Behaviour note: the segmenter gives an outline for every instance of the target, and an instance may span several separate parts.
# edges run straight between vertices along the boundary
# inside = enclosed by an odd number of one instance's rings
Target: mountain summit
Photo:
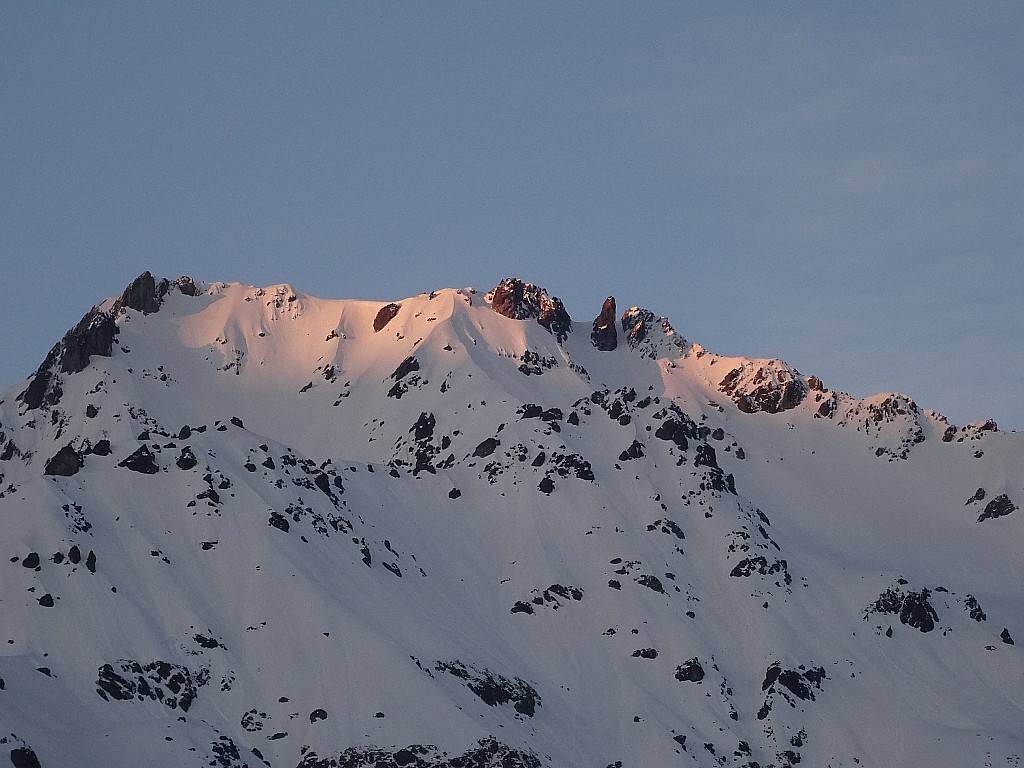
[[[319,299],[291,287],[158,279],[148,272],[94,308],[52,348],[32,377],[0,398],[0,765],[29,768],[153,765],[294,768],[650,768],[681,766],[1014,765],[1024,757],[1020,598],[1024,439],[985,420],[958,427],[899,393],[856,399],[778,360],[721,357],[680,336],[667,319],[637,306],[618,313],[614,296],[576,322],[548,290],[512,277],[490,290],[446,289],[385,302]]]

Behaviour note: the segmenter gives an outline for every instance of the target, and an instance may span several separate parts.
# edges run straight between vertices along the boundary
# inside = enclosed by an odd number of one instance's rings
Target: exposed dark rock
[[[555,423],[564,420],[564,415],[562,410],[556,407],[545,409],[536,404],[528,403],[520,407],[519,411],[522,419],[527,419],[536,418],[545,422],[556,431],[560,431]]]
[[[10,760],[14,768],[42,768],[40,763],[34,751],[30,748],[26,746],[12,749],[10,753]]]
[[[694,657],[678,666],[675,672],[675,678],[680,681],[699,682],[704,678],[705,672],[697,657]]]
[[[217,740],[210,744],[213,758],[207,765],[213,768],[249,768],[249,763],[243,760],[236,745],[228,736],[220,735]],[[268,766],[270,765],[254,747],[251,751],[259,757]]]
[[[190,447],[186,446],[181,450],[180,456],[176,460],[176,464],[180,470],[188,470],[194,467],[198,464],[198,460]]]
[[[762,720],[766,718],[771,709],[773,695],[779,695],[795,707],[795,700],[808,701],[815,700],[814,690],[820,690],[822,681],[828,679],[823,666],[806,669],[802,665],[796,669],[782,669],[780,662],[775,662],[766,669],[766,675],[762,685],[762,691],[767,692],[766,700],[757,715],[757,719]]]
[[[541,700],[537,691],[524,681],[518,678],[508,678],[487,669],[481,670],[458,660],[448,662],[438,661],[434,666],[435,671],[446,673],[463,681],[468,688],[485,703],[492,707],[511,703],[517,713],[530,717],[534,716],[536,707],[540,706]]]
[[[500,442],[497,438],[491,437],[481,442],[475,449],[472,455],[475,457],[482,458],[486,457],[492,454],[500,444]]]
[[[581,601],[584,593],[580,587],[562,585],[556,583],[543,590],[531,590],[532,597],[530,602],[522,601],[517,601],[511,610],[511,613],[523,613],[534,614],[534,606],[547,607],[557,610],[570,601]]]
[[[112,353],[113,343],[117,333],[117,327],[112,315],[93,307],[76,326],[67,332],[61,341],[52,348],[31,379],[27,388],[16,397],[30,410],[37,409],[44,404],[53,405],[59,401],[62,394],[59,377],[55,375],[55,367],[65,374],[79,373],[88,365],[92,355],[109,357]]]
[[[978,522],[1007,515],[1017,510],[1017,507],[1014,505],[1006,494],[1001,494],[990,501],[986,506],[984,510],[978,518]]]
[[[517,369],[525,375],[542,375],[547,371],[559,366],[558,360],[552,356],[546,356],[528,349],[523,352],[521,357],[522,363]]]
[[[1011,645],[1014,645],[1014,642],[1007,628],[1003,628],[1000,637],[1003,643]]]
[[[922,589],[918,592],[910,591],[905,592],[895,587],[887,589],[865,612],[865,620],[872,614],[898,614],[902,623],[918,629],[922,632],[928,632],[933,630],[938,619],[937,613],[929,601],[931,593],[929,589]]]
[[[549,495],[552,493],[555,487],[554,483],[550,477],[546,476],[539,482],[538,489],[542,492]]]
[[[695,467],[705,466],[718,469],[717,458],[715,450],[711,445],[705,443],[698,446],[696,450],[696,456],[693,463]]]
[[[327,719],[327,713],[323,708],[319,708],[312,711],[309,716],[310,723],[314,723],[318,721],[325,720]]]
[[[380,309],[374,319],[373,324],[373,328],[374,332],[378,332],[384,328],[398,313],[400,309],[400,305],[395,303],[389,303]]]
[[[109,439],[101,439],[92,447],[91,451],[94,455],[101,456],[108,456],[111,452],[111,445]]]
[[[133,699],[158,701],[173,710],[178,708],[186,713],[197,696],[198,689],[208,682],[209,672],[203,668],[197,672],[181,666],[162,661],[155,661],[143,665],[133,660],[118,660],[116,672],[112,664],[104,664],[98,669],[97,693],[106,700],[128,701]]]
[[[464,753],[452,755],[439,751],[436,746],[414,744],[396,751],[375,747],[351,747],[332,757],[319,757],[314,751],[305,751],[297,768],[366,768],[373,765],[382,768],[542,768],[541,760],[534,753],[509,747],[489,735]]]
[[[453,487],[450,491],[448,495],[450,499],[457,499],[461,497],[462,493],[460,489]]]
[[[631,655],[633,657],[648,659],[656,659],[658,656],[658,651],[653,648],[642,648],[634,651]]]
[[[807,382],[794,371],[783,364],[763,365],[751,371],[752,365],[741,365],[729,372],[720,382],[718,390],[732,398],[739,409],[747,413],[763,412],[778,413],[794,408],[802,402],[809,390]]]
[[[55,603],[53,596],[48,593],[40,597],[37,602],[40,606],[45,607],[54,607]]]
[[[663,317],[656,317],[652,311],[633,306],[623,312],[620,323],[626,342],[630,349],[643,358],[654,360],[663,357],[673,359],[685,354],[688,345],[684,338],[678,335],[667,319]]]
[[[638,459],[644,456],[643,445],[636,440],[635,439],[629,448],[621,452],[618,458],[620,461],[624,461]]]
[[[621,320],[621,326],[630,347],[636,348],[638,344],[647,338],[655,320],[654,314],[648,310],[634,307],[624,311]]]
[[[413,434],[415,441],[422,441],[429,440],[433,435],[436,424],[436,420],[433,413],[429,413],[423,412],[410,430]]]
[[[30,552],[22,561],[22,566],[29,569],[39,569],[41,560],[39,554],[36,552]]]
[[[21,453],[13,439],[8,440],[2,452],[0,452],[0,461],[9,461],[16,455],[21,455]]]
[[[166,280],[160,281],[159,291],[157,282],[149,271],[145,271],[134,280],[125,290],[115,306],[115,315],[118,308],[129,308],[147,314],[155,313],[159,310],[162,298],[166,293],[168,285]]]
[[[81,371],[88,365],[92,355],[109,357],[112,353],[113,341],[118,331],[112,315],[93,309],[78,325],[67,333],[61,343],[60,371],[71,375]]]
[[[413,356],[409,356],[401,363],[391,375],[392,380],[399,381],[409,374],[420,369],[419,361]]]
[[[685,540],[685,534],[676,522],[670,519],[666,518],[656,520],[653,524],[649,524],[645,530],[652,531],[660,530],[662,533],[671,535],[681,540]]]
[[[615,297],[609,296],[605,301],[598,316],[594,321],[591,336],[592,343],[599,351],[611,351],[617,348],[616,315]]]
[[[330,477],[325,473],[319,473],[314,478],[314,484],[319,490],[330,498],[334,498]]]
[[[145,474],[154,474],[159,471],[159,467],[156,462],[154,456],[147,445],[143,445],[117,465],[133,471]]]
[[[968,594],[964,601],[964,606],[970,618],[975,621],[978,622],[986,621],[987,617],[977,600],[973,595]]]
[[[745,558],[736,564],[730,573],[731,577],[749,577],[755,573],[764,576],[770,576],[778,573],[782,574],[784,583],[788,586],[792,581],[792,577],[789,573],[787,561],[782,559],[770,562],[762,554]]]
[[[664,589],[660,579],[652,575],[645,574],[637,577],[637,583],[638,583],[656,592],[664,594]]]
[[[688,437],[695,440],[698,434],[696,426],[692,421],[673,417],[667,417],[659,426],[655,433],[655,437],[659,439],[672,442],[680,448],[684,450],[688,449]]]
[[[52,348],[50,352],[32,377],[27,388],[18,395],[17,399],[25,404],[29,410],[37,409],[45,402],[52,404],[59,400],[59,395],[47,397],[50,392],[50,384],[53,378],[52,367],[59,355],[60,345],[58,344]]]
[[[571,331],[571,319],[558,297],[552,297],[542,288],[522,281],[516,278],[506,278],[488,294],[493,310],[506,317],[517,320],[534,319],[554,336],[559,343],[563,342]]]
[[[193,297],[200,295],[200,291],[190,276],[181,276],[175,283],[181,293],[186,296]]]
[[[84,465],[84,458],[70,443],[62,448],[52,457],[46,463],[44,469],[44,475],[67,476],[74,476]]]

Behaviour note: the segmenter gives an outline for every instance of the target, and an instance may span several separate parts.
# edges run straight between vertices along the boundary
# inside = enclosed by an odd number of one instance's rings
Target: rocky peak
[[[120,298],[115,304],[114,313],[123,308],[130,308],[148,314],[158,312],[163,296],[167,289],[167,280],[161,280],[159,288],[164,289],[159,291],[157,282],[149,271],[145,271],[140,275],[125,289]]]
[[[666,317],[657,317],[649,310],[638,307],[632,307],[624,311],[620,323],[628,346],[639,353],[642,357],[653,359],[663,357],[674,359],[686,353],[688,345],[685,339],[678,335]]]
[[[740,410],[749,413],[763,411],[769,413],[777,413],[794,408],[803,401],[810,389],[806,380],[798,371],[776,359],[766,361],[748,361],[733,368],[719,383],[718,390],[731,398]]]
[[[616,316],[616,306],[614,296],[609,296],[604,302],[600,313],[594,322],[590,340],[596,348],[602,351],[613,351],[617,346],[617,334],[615,326]]]
[[[56,375],[55,366],[61,373],[74,374],[86,369],[92,356],[111,356],[118,329],[115,319],[123,308],[130,308],[148,314],[158,311],[163,299],[172,287],[189,296],[198,296],[200,292],[190,277],[184,276],[173,282],[163,279],[158,281],[147,270],[134,280],[113,304],[109,311],[101,310],[102,305],[93,308],[50,351],[31,379],[26,389],[17,396],[31,411],[45,404],[55,405],[61,397],[60,378]]]
[[[157,280],[149,271],[145,271],[134,280],[124,291],[113,307],[112,313],[115,317],[121,309],[128,308],[148,314],[157,312],[170,289],[175,288],[181,293],[188,296],[197,296],[200,292],[191,277],[183,276],[172,282],[166,279]]]
[[[571,330],[571,319],[560,299],[550,296],[545,289],[530,283],[525,283],[517,278],[506,278],[484,297],[490,303],[493,310],[506,317],[517,320],[534,319],[557,338],[559,343],[563,342]]]

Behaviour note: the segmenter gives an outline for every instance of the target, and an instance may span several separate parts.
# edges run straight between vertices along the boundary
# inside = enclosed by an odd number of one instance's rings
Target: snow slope
[[[777,361],[720,357],[681,337],[665,318],[631,307],[616,324],[575,322],[546,290],[510,278],[490,293],[451,288],[387,303],[321,300],[288,287],[156,280],[146,272],[119,296],[98,304],[50,353],[35,375],[0,399],[0,765],[79,766],[576,766],[1016,765],[1024,754],[1024,663],[1012,640],[1021,635],[1024,440],[983,420],[959,428],[897,393],[857,400]]]

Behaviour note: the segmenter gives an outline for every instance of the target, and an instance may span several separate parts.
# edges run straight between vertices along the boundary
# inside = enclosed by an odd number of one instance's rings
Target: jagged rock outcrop
[[[69,444],[60,449],[57,453],[46,462],[44,469],[44,475],[65,476],[72,476],[78,472],[84,465],[84,460],[81,454],[75,450],[73,446]]]
[[[600,313],[594,322],[590,340],[596,348],[602,351],[611,351],[617,348],[617,334],[615,326],[616,318],[616,306],[614,296],[609,296],[604,302]]]
[[[114,319],[111,315],[94,308],[80,323],[65,336],[61,343],[60,371],[70,374],[79,372],[85,368],[93,355],[110,357],[117,330]]]
[[[183,276],[173,281],[162,278],[157,280],[148,270],[141,274],[128,286],[114,305],[111,314],[116,317],[123,309],[132,309],[147,314],[158,312],[165,298],[172,288],[187,296],[197,296],[200,292],[191,277]]]
[[[902,590],[897,587],[891,587],[881,594],[877,600],[865,610],[865,621],[872,614],[892,614],[897,615],[902,623],[917,629],[924,633],[932,631],[938,621],[938,616],[929,599],[932,593],[927,588],[919,591]]]
[[[571,331],[571,318],[559,298],[550,296],[546,290],[533,284],[525,283],[517,278],[507,278],[486,295],[493,310],[506,317],[519,320],[534,319],[554,336],[559,343],[563,342]]]
[[[57,371],[68,374],[78,373],[86,367],[93,355],[109,357],[112,352],[113,343],[117,333],[117,327],[111,314],[94,307],[76,326],[67,332],[62,340],[52,348],[31,379],[26,389],[17,396],[31,411],[45,404],[54,405],[60,400],[62,389]]]
[[[185,295],[196,296],[199,292],[192,279],[184,276],[173,282],[163,279],[157,282],[148,270],[133,281],[108,312],[94,306],[76,326],[67,332],[62,340],[52,348],[31,379],[26,389],[17,396],[30,411],[45,405],[55,405],[62,395],[60,380],[55,368],[65,374],[75,374],[85,369],[93,356],[110,357],[118,331],[116,317],[123,308],[132,308],[147,314],[157,311],[165,295],[173,286]]]
[[[1001,494],[990,501],[978,518],[978,523],[988,519],[992,519],[1004,516],[1016,511],[1017,508],[1006,494]]]
[[[158,312],[163,296],[167,292],[168,281],[164,280],[160,281],[159,288],[156,280],[149,271],[145,271],[134,280],[125,290],[115,306],[115,315],[117,309],[130,308],[148,314]]]
[[[805,379],[794,369],[778,361],[750,361],[734,368],[725,375],[719,384],[719,390],[732,399],[740,410],[748,413],[765,412],[774,414],[794,408],[800,404],[808,393],[809,387]]]
[[[152,452],[147,445],[143,445],[122,461],[117,465],[142,474],[154,474],[159,471],[159,467]]]
[[[623,312],[620,323],[627,345],[644,358],[653,360],[662,357],[673,359],[685,355],[688,345],[685,339],[678,335],[666,317],[657,317],[649,310],[638,307],[631,307]]]

